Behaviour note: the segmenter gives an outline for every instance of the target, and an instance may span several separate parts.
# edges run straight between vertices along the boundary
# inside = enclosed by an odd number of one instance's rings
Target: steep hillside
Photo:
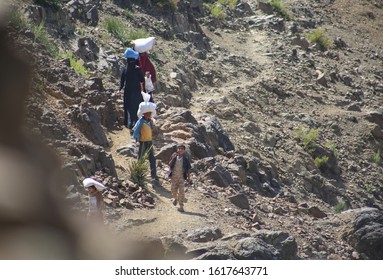
[[[166,258],[232,259],[260,258],[269,259],[382,259],[383,187],[381,151],[383,140],[382,82],[383,70],[383,5],[378,1],[361,0],[357,3],[341,0],[281,1],[289,16],[283,16],[266,1],[241,0],[234,7],[218,6],[226,16],[221,18],[210,8],[218,1],[133,1],[105,0],[42,1],[42,6],[30,1],[15,1],[11,32],[18,38],[18,43],[33,59],[36,71],[33,82],[32,94],[28,100],[28,125],[59,153],[62,160],[65,184],[72,207],[84,213],[88,204],[81,184],[82,178],[90,176],[101,180],[111,188],[105,194],[107,227],[123,236],[141,236],[161,238]],[[122,123],[122,95],[118,91],[120,73],[124,63],[122,55],[131,37],[140,36],[156,36],[156,42],[150,56],[159,74],[154,98],[159,108],[154,141],[160,182],[150,182],[142,189],[129,180],[128,165],[135,158],[137,147]],[[170,202],[170,185],[166,179],[167,161],[179,141],[185,143],[193,164],[192,184],[188,189],[185,213],[179,213]],[[123,26],[123,35],[107,27],[113,18]],[[60,9],[45,4],[59,1]],[[317,42],[306,39],[315,31]],[[50,35],[44,40],[43,31]]]

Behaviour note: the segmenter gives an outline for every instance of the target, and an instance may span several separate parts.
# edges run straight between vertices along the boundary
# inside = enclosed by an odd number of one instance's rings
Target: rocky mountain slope
[[[207,5],[217,1],[178,1],[67,0],[61,1],[42,1],[44,5],[35,5],[34,1],[13,1],[19,16],[28,20],[29,25],[13,24],[12,32],[17,36],[19,44],[33,59],[36,71],[31,95],[28,101],[28,125],[41,135],[60,154],[69,200],[78,211],[86,211],[86,196],[81,184],[82,178],[90,176],[101,180],[111,188],[106,193],[108,226],[121,235],[143,235],[160,240],[161,253],[157,258],[243,259],[383,259],[383,185],[381,155],[383,136],[382,85],[383,67],[383,5],[378,1],[361,0],[354,4],[344,0],[282,1],[291,18],[287,21],[267,1],[241,0],[233,8],[223,7],[226,17],[219,19]],[[109,33],[106,26],[111,18],[120,20],[128,32],[138,32],[157,37],[151,58],[157,69],[159,80],[154,98],[159,110],[155,142],[156,157],[161,178],[160,183],[148,182],[144,189],[130,182],[127,167],[135,157],[137,147],[122,124],[122,96],[118,92],[119,76],[123,63],[122,54],[127,45],[123,38]],[[178,213],[170,203],[170,187],[166,179],[167,161],[179,141],[185,143],[193,163],[193,183],[186,192],[189,199],[185,214]],[[308,40],[307,35],[321,28],[331,44],[325,46]],[[49,36],[44,42],[37,28],[42,21]],[[60,2],[60,8],[46,6],[47,2]],[[81,60],[87,72],[80,74],[82,67],[74,67]]]

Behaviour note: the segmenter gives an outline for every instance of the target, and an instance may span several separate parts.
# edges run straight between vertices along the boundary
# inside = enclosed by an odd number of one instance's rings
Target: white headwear
[[[101,191],[107,188],[106,186],[105,186],[101,183],[91,178],[86,178],[83,180],[83,184],[85,188],[89,188],[87,187],[93,186],[99,191]]]
[[[150,94],[143,92],[141,92],[144,102],[142,102],[139,104],[139,108],[137,112],[137,116],[140,118],[145,113],[150,112],[152,113],[152,117],[155,117],[156,115],[156,104],[149,102],[150,98]]]

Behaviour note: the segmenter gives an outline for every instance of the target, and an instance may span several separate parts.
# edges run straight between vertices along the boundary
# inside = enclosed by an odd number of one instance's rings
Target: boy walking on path
[[[191,167],[190,162],[184,153],[185,153],[185,145],[181,144],[177,146],[177,152],[173,153],[173,154],[169,162],[170,171],[169,173],[169,177],[171,181],[171,190],[173,197],[173,205],[175,206],[179,203],[178,211],[184,212],[184,208],[183,208],[185,200],[185,180],[190,181],[190,171]]]
[[[152,112],[145,112],[139,120],[134,128],[133,138],[139,141],[139,145],[138,158],[139,159],[146,153],[148,153],[148,158],[150,163],[151,179],[158,180],[156,169],[156,161],[154,155],[154,151],[153,147],[152,136],[153,122],[151,118]]]

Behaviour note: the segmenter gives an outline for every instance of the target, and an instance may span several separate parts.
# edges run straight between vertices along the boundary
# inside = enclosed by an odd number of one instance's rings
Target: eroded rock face
[[[220,229],[218,228],[202,228],[204,229],[199,229],[188,233],[186,238],[191,241],[196,242],[205,242],[212,241],[218,239],[222,237],[222,233]]]
[[[259,238],[255,238],[249,237],[250,238],[245,238],[239,241],[235,246],[233,251],[234,255],[237,259],[250,260],[274,260],[279,259],[279,253],[273,246],[268,244]]]
[[[47,52],[45,46],[36,42],[37,33],[31,30],[21,31],[30,42],[29,50],[34,48],[40,76],[36,81],[36,97],[46,96],[50,103],[41,103],[41,98],[31,102],[29,116],[49,142],[65,156],[68,184],[78,186],[82,177],[102,172],[101,178],[117,175],[113,157],[108,151],[111,144],[107,131],[115,133],[122,123],[122,95],[115,93],[122,64],[121,51],[127,46],[112,36],[105,43],[103,30],[97,20],[110,16],[124,19],[130,28],[146,28],[155,34],[158,40],[152,56],[160,76],[155,97],[159,110],[155,142],[156,156],[160,169],[166,170],[166,163],[179,142],[187,144],[187,153],[193,161],[194,176],[200,193],[225,203],[224,218],[232,215],[237,217],[236,228],[246,228],[250,232],[256,229],[285,227],[293,232],[290,237],[277,233],[265,238],[256,236],[274,248],[257,241],[243,242],[238,246],[236,256],[242,258],[256,258],[262,250],[267,258],[294,259],[299,245],[299,255],[304,258],[352,258],[348,244],[339,245],[334,235],[339,225],[327,226],[328,233],[315,229],[319,222],[325,224],[334,217],[333,208],[342,199],[351,209],[368,205],[381,208],[382,202],[380,165],[372,162],[370,154],[377,152],[383,139],[382,112],[378,105],[383,92],[381,62],[383,53],[369,42],[376,38],[355,28],[352,35],[342,32],[330,50],[322,52],[303,35],[322,25],[335,7],[332,2],[323,9],[332,9],[327,15],[306,1],[295,1],[291,8],[297,18],[289,22],[284,20],[264,1],[248,1],[238,4],[225,20],[214,19],[200,1],[179,1],[176,10],[162,10],[152,1],[111,1],[64,1],[66,8],[54,13],[37,6],[30,7],[28,14],[35,24],[47,19],[46,27],[57,43],[81,58],[93,77],[83,77],[71,67],[70,59],[57,60]],[[359,217],[346,238],[363,258],[376,258],[380,256],[369,244],[380,247],[380,218]],[[127,200],[129,191],[133,191],[136,197],[143,195],[143,190],[117,185],[108,200],[108,207],[136,208],[150,202],[148,207],[154,207],[154,198],[143,196],[136,200]],[[196,250],[192,253],[202,259],[235,259],[231,246],[221,245]],[[320,131],[315,152],[308,152],[294,136],[299,126]],[[137,146],[128,143],[116,153],[135,160]],[[318,168],[313,160],[328,155],[327,164]],[[333,18],[334,27],[338,32],[344,30],[344,21],[340,23]],[[337,151],[337,155],[325,145],[325,140],[332,140]],[[134,10],[134,17],[126,18],[121,9]],[[354,36],[366,36],[362,43],[354,42]],[[308,201],[307,207],[296,207],[302,201]],[[371,18],[375,25],[379,17]],[[87,25],[76,26],[79,21]],[[122,165],[119,170],[126,171]]]

